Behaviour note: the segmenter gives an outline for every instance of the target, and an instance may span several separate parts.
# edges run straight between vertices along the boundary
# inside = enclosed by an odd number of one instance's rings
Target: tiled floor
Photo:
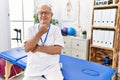
[[[11,80],[22,80],[23,78],[23,74],[19,75],[21,76],[16,77],[13,79]]]
[[[12,79],[13,80],[22,80],[23,78],[23,74],[20,75]],[[0,78],[0,80],[6,80],[4,78]]]
[[[13,79],[11,80],[22,80],[23,78],[23,74],[19,75],[21,76],[16,77]],[[120,80],[120,73],[119,76],[117,80]],[[4,80],[6,79],[0,78],[0,80]]]

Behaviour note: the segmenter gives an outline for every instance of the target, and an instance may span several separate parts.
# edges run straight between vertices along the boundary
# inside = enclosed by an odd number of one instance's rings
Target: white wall
[[[89,37],[90,35],[91,28],[92,18],[92,10],[93,4],[93,0],[80,0],[80,17],[79,15],[80,19],[80,25],[83,31],[84,29],[87,30],[88,34]],[[77,16],[78,18],[77,14],[78,16],[77,12],[78,14],[77,10],[74,11],[77,13],[74,14],[75,20],[71,22],[67,21],[69,22],[65,22],[61,20],[61,26],[64,27],[74,26],[74,28],[77,23],[77,18],[78,20]],[[78,2],[77,4],[78,0],[74,0],[76,1],[76,4],[73,6],[78,7]],[[61,16],[59,16],[59,19],[61,19]],[[78,9],[77,7],[76,9]],[[73,0],[71,0],[71,1],[72,1]],[[61,4],[62,6],[62,3]],[[61,8],[61,10],[62,10],[62,9]]]
[[[9,33],[10,29],[9,24],[8,9],[9,11],[8,6],[8,0],[0,0],[0,52],[6,50],[10,48],[10,31]]]

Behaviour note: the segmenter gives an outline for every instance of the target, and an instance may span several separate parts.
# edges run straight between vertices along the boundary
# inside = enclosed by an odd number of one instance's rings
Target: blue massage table
[[[62,66],[62,70],[61,68],[64,78],[64,80],[111,80],[112,76],[115,74],[115,70],[109,67],[102,65],[92,62],[87,61],[85,60],[79,59],[72,57],[61,54],[60,57],[60,61],[63,65]],[[6,63],[6,67],[5,80],[10,80],[9,78],[11,65],[9,64],[14,64],[19,66],[24,69],[26,68],[26,61],[27,57],[26,53],[25,53],[23,48],[15,48],[17,49],[13,49],[5,51],[0,53],[0,58],[2,58],[6,60],[7,61]]]

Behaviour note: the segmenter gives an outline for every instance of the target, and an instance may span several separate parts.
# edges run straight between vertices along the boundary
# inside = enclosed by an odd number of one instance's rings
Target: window
[[[34,11],[34,7],[33,3],[34,5],[34,0],[10,0],[9,2],[9,6],[10,20],[10,24],[11,38],[11,48],[20,47],[22,46],[22,41],[23,43],[25,33],[27,28],[32,25],[34,24],[33,17]]]

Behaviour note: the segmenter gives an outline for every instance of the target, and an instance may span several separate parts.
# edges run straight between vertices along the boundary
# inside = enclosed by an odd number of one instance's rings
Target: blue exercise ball
[[[70,35],[75,35],[76,33],[76,32],[75,28],[71,27],[67,29],[67,34]]]

